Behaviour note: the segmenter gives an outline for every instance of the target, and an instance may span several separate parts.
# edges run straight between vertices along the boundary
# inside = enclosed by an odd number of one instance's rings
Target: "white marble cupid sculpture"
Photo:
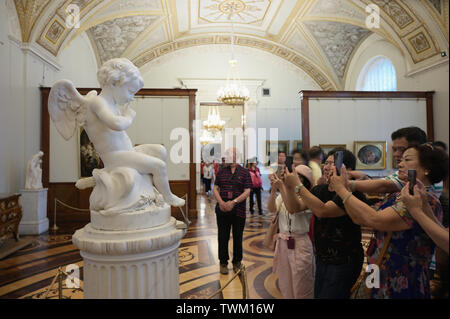
[[[97,77],[102,90],[98,97],[96,91],[91,91],[85,96],[80,95],[71,82],[67,80],[62,80],[55,83],[50,92],[48,106],[50,115],[60,134],[67,140],[72,137],[78,125],[83,126],[104,164],[104,169],[94,169],[92,177],[78,180],[75,187],[82,189],[95,186],[90,198],[90,209],[105,214],[113,214],[143,209],[153,205],[161,206],[163,204],[161,196],[154,192],[153,183],[167,204],[174,206],[183,206],[185,201],[172,194],[170,189],[166,171],[166,149],[160,144],[147,144],[134,147],[125,130],[131,125],[137,113],[128,106],[135,94],[143,87],[143,80],[137,67],[126,58],[116,58],[105,62],[98,72]],[[125,105],[121,112],[117,106]]]
[[[44,152],[40,151],[39,152],[33,155],[29,161],[27,165],[26,176],[25,189],[41,189],[43,188],[42,181],[42,171],[41,166],[43,153]]]

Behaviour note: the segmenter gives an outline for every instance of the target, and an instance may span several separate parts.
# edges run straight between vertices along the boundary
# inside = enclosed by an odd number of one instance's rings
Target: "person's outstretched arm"
[[[443,250],[448,254],[449,252],[449,229],[444,227],[438,222],[432,219],[427,215],[423,209],[423,202],[418,186],[414,186],[414,195],[409,194],[409,183],[402,189],[401,193],[402,199],[410,214],[430,237],[437,246]]]
[[[399,192],[397,185],[393,181],[384,179],[377,179],[373,180],[358,180],[348,181],[348,186],[349,184],[352,191],[358,191],[364,193],[381,193],[379,194]]]
[[[352,194],[346,187],[347,178],[345,166],[343,165],[341,169],[341,174],[339,177],[336,173],[336,167],[333,166],[332,170],[333,174],[330,178],[330,185],[332,186],[336,193],[344,202],[345,210],[355,224],[366,226],[381,231],[401,231],[409,229],[413,226],[407,223],[392,207],[388,207],[380,211],[376,211],[371,207]]]
[[[298,199],[295,193],[295,187],[302,184],[296,172],[291,173],[286,169],[285,176],[285,182],[286,188],[290,194],[288,197],[291,202],[295,198],[299,202],[307,207],[311,210],[313,214],[320,218],[327,218],[338,217],[342,216],[346,214],[344,210],[343,210],[332,201],[330,201],[323,203],[320,199],[315,196],[304,186],[300,187],[299,192],[301,199]]]
[[[272,174],[272,178],[276,186],[280,191],[280,193],[287,211],[292,214],[304,211],[307,207],[300,198],[299,199],[293,188],[291,189],[287,188],[284,182],[275,175],[277,174]]]

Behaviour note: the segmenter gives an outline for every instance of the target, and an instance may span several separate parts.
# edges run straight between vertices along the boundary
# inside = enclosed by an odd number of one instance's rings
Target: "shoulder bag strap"
[[[389,246],[392,235],[392,231],[388,233],[386,237],[382,248],[378,257],[377,256],[376,265],[379,267],[386,252]],[[353,286],[350,291],[352,295],[354,292],[362,283],[365,280],[366,276],[365,270],[363,269],[360,276]],[[366,292],[369,293],[370,289],[366,287]]]
[[[379,267],[385,254],[390,243],[390,242],[392,235],[393,232],[392,231],[388,233],[384,242],[384,244],[378,257],[376,261],[376,265]]]

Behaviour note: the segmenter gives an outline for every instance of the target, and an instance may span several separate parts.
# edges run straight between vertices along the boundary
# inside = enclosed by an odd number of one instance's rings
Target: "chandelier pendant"
[[[217,100],[222,103],[234,106],[237,105],[242,105],[249,100],[249,90],[244,86],[242,86],[240,80],[237,68],[237,61],[234,56],[234,27],[232,19],[231,22],[232,31],[231,38],[231,46],[232,56],[230,61],[229,59],[229,66],[226,83],[225,87],[220,87],[217,93]],[[231,6],[231,20],[233,15],[234,1]]]

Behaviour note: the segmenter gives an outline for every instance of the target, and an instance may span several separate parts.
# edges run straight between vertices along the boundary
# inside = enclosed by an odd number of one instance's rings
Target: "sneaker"
[[[240,270],[241,266],[241,262],[237,262],[239,263],[233,263],[233,271],[236,273]]]
[[[228,268],[227,264],[220,264],[220,273],[223,274],[228,274]]]

